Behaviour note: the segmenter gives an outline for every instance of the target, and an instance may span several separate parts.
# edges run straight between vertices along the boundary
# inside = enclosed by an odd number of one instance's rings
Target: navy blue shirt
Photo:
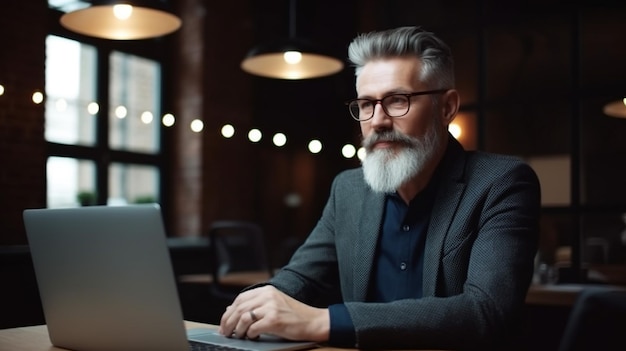
[[[431,183],[407,205],[397,193],[386,195],[381,233],[374,260],[374,269],[372,283],[369,289],[367,301],[372,302],[387,302],[401,299],[422,297],[423,260],[425,239],[434,197],[435,186]],[[345,305],[341,304],[329,305],[330,325],[329,343],[336,346],[355,347],[355,333],[352,321]]]

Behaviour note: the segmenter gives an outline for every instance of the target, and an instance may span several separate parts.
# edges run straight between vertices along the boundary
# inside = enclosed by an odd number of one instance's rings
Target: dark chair
[[[234,220],[230,221],[223,220],[212,223],[208,233],[212,263],[212,278],[211,291],[216,297],[232,301],[241,290],[248,286],[268,280],[272,275],[272,270],[268,258],[264,235],[260,226],[254,222]]]
[[[626,350],[626,290],[607,287],[590,287],[580,293],[572,309],[561,340],[558,351],[584,351],[607,350]]]

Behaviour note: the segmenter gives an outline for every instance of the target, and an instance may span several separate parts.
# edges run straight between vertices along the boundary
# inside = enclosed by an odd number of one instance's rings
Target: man
[[[413,26],[359,35],[349,46],[349,58],[356,68],[358,98],[347,103],[351,116],[359,121],[367,154],[361,168],[343,172],[337,176],[321,218],[305,242],[295,253],[290,262],[267,283],[252,287],[241,293],[223,314],[219,331],[226,336],[255,338],[261,333],[269,333],[292,339],[325,342],[333,346],[396,349],[436,348],[449,349],[496,348],[514,331],[533,272],[533,261],[537,246],[540,197],[538,180],[531,168],[513,157],[466,151],[446,130],[459,109],[459,94],[454,88],[453,60],[448,46],[432,34]]]

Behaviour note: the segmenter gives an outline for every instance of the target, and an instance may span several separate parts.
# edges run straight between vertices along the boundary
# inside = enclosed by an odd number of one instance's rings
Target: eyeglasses
[[[376,104],[380,103],[385,113],[391,117],[400,117],[406,115],[410,108],[410,98],[414,96],[433,94],[440,94],[445,92],[449,89],[440,89],[438,90],[431,90],[418,92],[387,95],[381,99],[370,99],[358,98],[347,101],[344,103],[347,105],[351,115],[356,121],[367,121],[373,117]]]

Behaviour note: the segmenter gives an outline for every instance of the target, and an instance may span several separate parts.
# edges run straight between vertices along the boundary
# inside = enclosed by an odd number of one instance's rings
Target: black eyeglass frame
[[[374,105],[378,104],[380,103],[383,110],[387,115],[394,118],[403,116],[407,114],[410,110],[411,102],[410,98],[414,96],[434,94],[442,94],[448,91],[450,89],[438,89],[434,90],[430,90],[417,92],[405,93],[400,93],[390,94],[385,96],[380,99],[376,99],[356,98],[343,102],[348,108],[350,114],[353,119],[360,122],[368,121],[374,117],[375,108],[372,109],[372,114],[368,118],[364,119],[359,118],[354,115],[350,106],[353,102],[362,101],[368,101]],[[404,114],[395,116],[390,115],[382,101],[387,98],[393,96],[403,96],[407,97],[408,101],[408,105],[407,110]]]

